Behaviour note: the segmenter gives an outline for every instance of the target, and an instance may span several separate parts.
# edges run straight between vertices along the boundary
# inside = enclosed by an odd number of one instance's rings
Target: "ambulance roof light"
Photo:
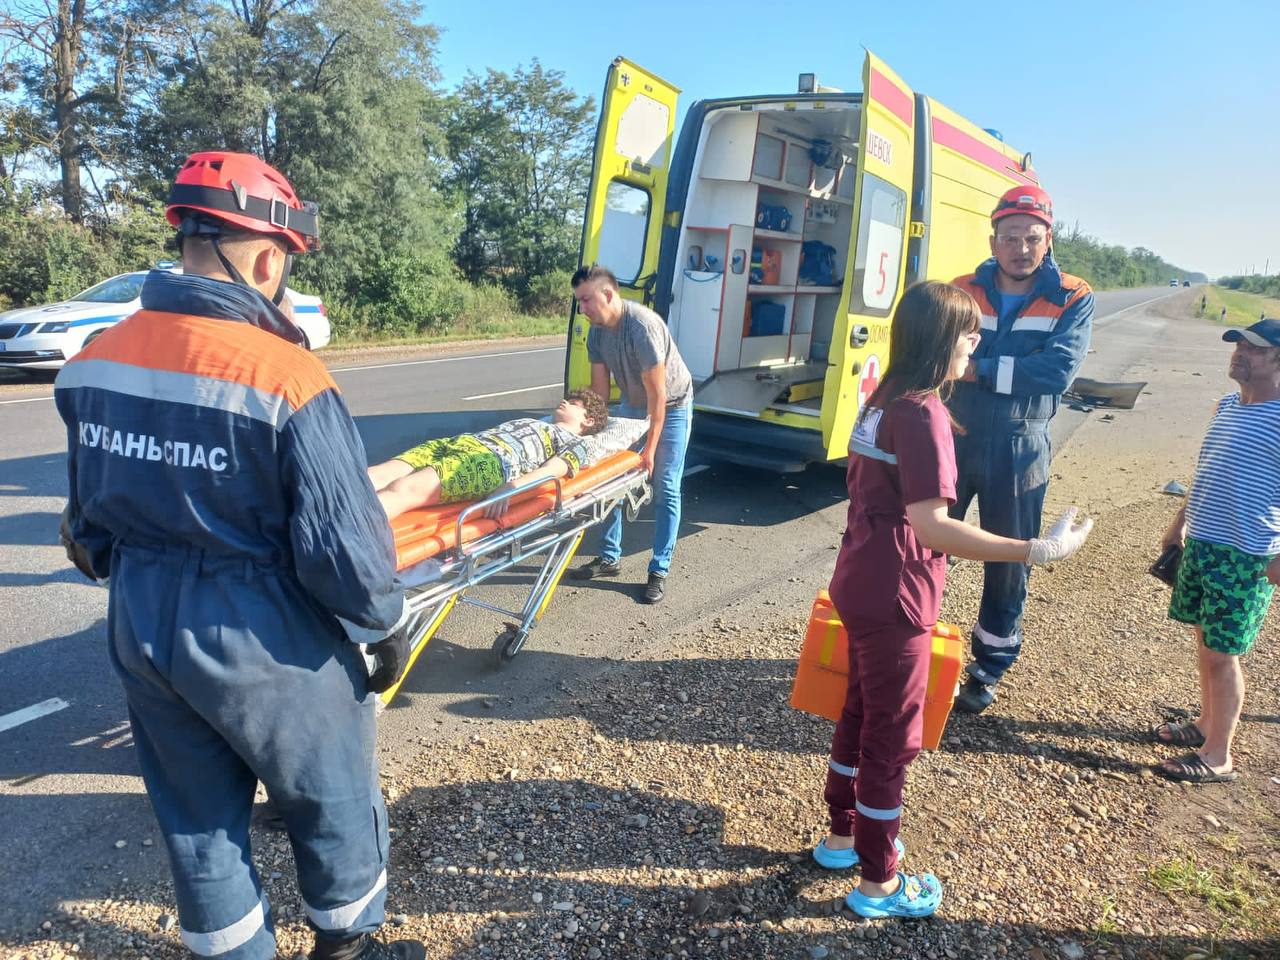
[[[839,88],[825,86],[819,83],[816,74],[812,73],[800,73],[798,81],[798,93],[805,94],[839,93],[844,92]]]

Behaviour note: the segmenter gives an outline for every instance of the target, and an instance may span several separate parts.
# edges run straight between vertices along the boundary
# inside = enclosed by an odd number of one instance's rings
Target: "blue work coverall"
[[[1048,425],[1088,351],[1094,307],[1093,293],[1085,280],[1061,273],[1050,252],[1039,267],[1034,286],[1017,310],[1001,310],[1001,295],[996,287],[997,264],[993,257],[975,271],[952,282],[975,297],[982,312],[981,340],[972,357],[977,382],[957,382],[948,406],[963,432],[954,437],[959,479],[951,516],[961,520],[976,496],[983,530],[1020,540],[1039,536],[1052,452]],[[967,669],[977,680],[995,685],[1019,656],[1029,568],[1026,564],[986,562],[979,615],[971,636],[972,661]]]
[[[358,642],[377,642],[398,625],[404,613],[390,530],[365,471],[365,452],[343,401],[322,363],[300,346],[302,335],[261,293],[229,283],[153,270],[142,290],[142,310],[107,331],[68,362],[56,380],[55,401],[68,430],[70,528],[100,579],[109,578],[108,635],[110,658],[124,686],[140,768],[170,856],[183,941],[196,956],[264,960],[276,956],[269,907],[250,857],[249,828],[256,783],[263,782],[288,825],[307,917],[319,936],[340,939],[375,930],[383,921],[389,836],[374,754],[376,697],[369,692]]]

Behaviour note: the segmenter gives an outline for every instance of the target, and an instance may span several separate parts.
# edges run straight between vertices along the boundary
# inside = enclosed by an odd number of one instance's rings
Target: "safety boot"
[[[580,580],[588,580],[600,577],[617,577],[621,571],[619,560],[608,561],[600,556],[569,571],[570,578]]]
[[[406,940],[385,944],[377,940],[368,934],[362,934],[346,940],[330,940],[317,937],[315,947],[310,955],[310,960],[426,960],[425,945],[418,941],[410,941]]]
[[[981,714],[995,699],[994,686],[983,682],[976,677],[970,674],[955,696],[954,707],[959,712],[970,714]]]
[[[647,582],[642,597],[643,602],[649,604],[655,604],[664,600],[666,575],[649,572]]]

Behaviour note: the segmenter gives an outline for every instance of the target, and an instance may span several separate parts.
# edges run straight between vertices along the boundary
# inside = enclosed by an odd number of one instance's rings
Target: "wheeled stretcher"
[[[484,500],[408,511],[391,521],[397,553],[397,564],[410,612],[410,659],[400,681],[380,695],[389,704],[413,665],[459,600],[511,619],[492,645],[499,664],[515,657],[546,610],[563,573],[589,527],[600,522],[615,508],[624,509],[631,520],[652,495],[647,473],[637,452],[626,450],[609,455],[570,478],[538,480]],[[521,610],[508,610],[466,594],[489,578],[535,556],[542,560]],[[497,519],[484,516],[488,507],[507,500],[507,513]]]

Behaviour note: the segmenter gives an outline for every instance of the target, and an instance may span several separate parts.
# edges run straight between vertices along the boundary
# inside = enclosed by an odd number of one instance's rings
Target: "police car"
[[[64,301],[44,306],[21,308],[0,313],[0,367],[55,370],[102,332],[140,308],[140,293],[147,271],[116,275]],[[287,288],[287,295],[293,306],[294,320],[306,335],[311,350],[329,344],[331,331],[325,308],[319,297],[303,294]],[[182,272],[174,264],[163,260],[156,268]]]

